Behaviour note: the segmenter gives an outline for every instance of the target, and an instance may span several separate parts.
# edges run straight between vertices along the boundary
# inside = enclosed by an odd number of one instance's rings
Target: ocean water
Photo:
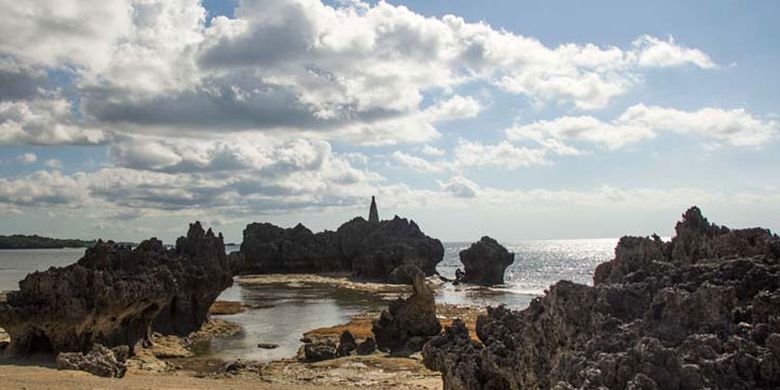
[[[53,266],[58,267],[66,266],[78,260],[84,253],[84,248],[65,248],[63,249],[8,249],[0,250],[0,291],[5,291],[18,289],[18,282],[22,280],[28,274],[35,271],[43,271]]]
[[[250,305],[271,307],[250,309],[240,314],[220,317],[241,324],[244,332],[234,337],[215,340],[199,352],[206,356],[227,359],[241,358],[265,361],[294,356],[301,343],[300,338],[305,331],[347,322],[351,316],[367,310],[379,310],[387,304],[370,294],[329,287],[285,284],[256,286],[236,284],[222,293],[220,299],[241,301]],[[516,309],[523,309],[535,297],[543,294],[549,286],[562,279],[591,285],[593,271],[598,264],[612,258],[617,239],[597,239],[593,240],[562,240],[528,241],[513,245],[503,244],[515,254],[515,262],[506,270],[506,284],[489,288],[446,284],[436,289],[437,301],[456,304],[470,304],[482,306],[503,304]],[[84,253],[84,249],[48,249],[44,250],[0,250],[0,291],[18,289],[18,281],[30,272],[47,269],[51,266],[64,266],[76,261]],[[445,257],[436,269],[445,277],[454,278],[456,268],[462,267],[458,254],[470,243],[445,243]],[[256,348],[258,343],[277,343],[280,348],[269,350]],[[236,247],[227,247],[228,252],[239,249]]]

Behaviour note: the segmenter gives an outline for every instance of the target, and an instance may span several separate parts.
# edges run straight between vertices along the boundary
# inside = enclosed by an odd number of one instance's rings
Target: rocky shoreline
[[[442,386],[438,373],[425,368],[420,353],[407,357],[392,357],[378,351],[365,355],[356,354],[318,362],[307,362],[302,352],[304,345],[335,342],[346,331],[351,332],[359,342],[373,335],[371,327],[380,314],[376,311],[363,312],[351,318],[349,322],[324,328],[313,329],[301,335],[301,355],[264,363],[241,360],[224,360],[196,354],[198,344],[216,337],[231,337],[242,330],[235,324],[229,323],[230,316],[241,310],[237,302],[216,301],[210,310],[223,313],[205,323],[202,329],[185,337],[155,333],[150,336],[151,345],[147,348],[138,345],[135,355],[126,359],[127,372],[125,377],[150,377],[171,387],[183,378],[198,378],[214,382],[217,387],[238,379],[256,384],[260,387],[283,388],[290,386],[343,388],[348,387],[367,387],[381,389],[438,389]],[[355,290],[370,294],[388,302],[410,294],[413,286],[392,284],[354,282],[348,275],[274,274],[236,277],[237,284],[254,285],[266,284],[270,285],[287,284],[293,286],[325,285],[333,288]],[[474,330],[481,309],[477,307],[437,304],[436,313],[442,327],[448,326],[457,318],[465,318],[469,327]],[[426,279],[434,287],[443,283],[436,276]],[[55,378],[65,370],[46,373]],[[0,374],[9,367],[0,362]]]
[[[676,234],[669,243],[657,237],[623,237],[616,248],[615,259],[596,267],[593,287],[560,280],[525,310],[515,311],[501,307],[491,308],[477,320],[476,333],[480,342],[470,340],[470,331],[457,321],[440,336],[427,343],[423,352],[426,367],[441,372],[445,390],[512,389],[681,389],[775,389],[780,387],[780,237],[760,228],[733,230],[711,223],[693,206],[675,227]]]

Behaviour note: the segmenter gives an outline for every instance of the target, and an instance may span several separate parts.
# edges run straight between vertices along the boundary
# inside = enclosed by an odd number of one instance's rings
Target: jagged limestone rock
[[[372,329],[377,345],[380,350],[389,352],[394,355],[407,355],[421,350],[423,346],[430,338],[439,334],[442,326],[436,316],[436,307],[433,292],[425,283],[423,275],[420,271],[415,275],[413,286],[413,294],[405,299],[400,298],[390,304],[388,310],[383,310],[379,318],[374,321]]]
[[[76,370],[88,372],[94,375],[104,377],[123,378],[127,370],[125,363],[129,353],[128,346],[122,346],[111,349],[105,347],[99,344],[95,344],[90,352],[86,353],[76,352],[67,352],[59,353],[56,359],[57,368],[63,370]]]
[[[176,250],[165,249],[161,242],[154,238],[144,241],[135,248],[100,241],[74,264],[60,268],[53,267],[46,271],[32,273],[19,283],[21,289],[9,293],[6,302],[0,304],[0,327],[5,328],[12,340],[6,352],[21,354],[36,352],[89,352],[96,343],[111,347],[122,345],[133,347],[140,340],[148,341],[152,326],[162,333],[185,335],[201,326],[209,308],[220,292],[232,284],[231,272],[226,260],[222,237],[203,230],[198,222],[190,226],[187,237],[179,239]]]
[[[483,347],[469,342],[465,329],[447,332],[429,342],[423,350],[425,366],[442,372],[445,389],[640,389],[767,389],[780,387],[780,360],[778,355],[780,326],[780,238],[763,228],[734,230],[712,224],[694,207],[687,211],[676,227],[676,236],[668,243],[655,236],[651,238],[623,237],[615,250],[615,260],[599,265],[594,276],[594,287],[560,280],[545,295],[532,301],[526,310],[514,311],[501,307],[488,309],[488,314],[478,317],[476,330]]]
[[[242,274],[350,272],[357,278],[390,282],[394,280],[392,276],[393,271],[405,265],[417,266],[427,275],[434,275],[436,266],[443,258],[444,248],[440,241],[426,236],[414,222],[397,216],[392,219],[373,223],[359,217],[343,224],[335,231],[326,231],[315,234],[301,224],[289,230],[265,223],[250,223],[244,231],[244,239],[241,246],[241,256],[231,255],[232,261],[240,261],[239,265],[233,264],[233,268]]]

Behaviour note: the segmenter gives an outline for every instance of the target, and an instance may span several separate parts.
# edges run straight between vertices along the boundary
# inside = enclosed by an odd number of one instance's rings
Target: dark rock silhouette
[[[94,375],[104,377],[123,378],[127,370],[125,363],[129,353],[128,346],[121,346],[110,349],[99,344],[95,344],[90,352],[86,353],[76,352],[64,352],[57,355],[56,362],[57,368],[65,370],[76,370],[88,372]]]
[[[0,325],[10,335],[11,341],[6,352],[21,354],[39,351],[46,352],[89,352],[96,343],[110,347],[126,345],[132,349],[140,339],[148,343],[151,328],[161,333],[184,335],[199,328],[205,320],[209,308],[221,291],[232,284],[231,272],[226,259],[222,236],[215,236],[211,230],[205,233],[198,222],[190,226],[187,236],[179,239],[174,250],[165,249],[160,241],[153,238],[143,242],[135,249],[110,242],[99,242],[87,251],[82,258],[70,266],[32,273],[19,283],[21,289],[9,293],[5,303],[0,303]]]
[[[377,223],[380,221],[378,213],[378,211],[374,196],[372,196],[371,201],[371,202],[368,221],[372,223]]]
[[[324,342],[315,342],[313,343],[306,343],[304,346],[304,358],[306,362],[316,362],[334,359],[336,358],[337,347],[334,343]]]
[[[342,271],[350,269],[349,262],[342,254],[339,248],[336,233],[328,231],[315,234],[301,224],[289,229],[282,228],[268,223],[253,223],[248,225],[244,231],[244,239],[241,246],[241,254],[244,259],[243,263],[239,268],[241,273],[313,273]]]
[[[513,263],[515,254],[509,252],[495,240],[487,236],[483,236],[480,241],[474,243],[468,248],[459,253],[460,261],[464,264],[465,272],[463,276],[457,279],[460,282],[483,285],[492,285],[504,283],[504,273],[507,267]]]
[[[351,354],[357,349],[357,344],[356,340],[350,331],[346,330],[340,335],[338,347],[337,345],[336,356],[339,357],[349,356]]]
[[[379,318],[374,321],[372,329],[379,350],[390,352],[394,355],[407,355],[421,350],[423,346],[430,338],[439,334],[442,326],[436,316],[436,310],[434,296],[430,288],[426,286],[421,271],[415,277],[413,285],[413,294],[405,299],[400,298],[390,304],[388,310],[383,310]]]
[[[231,254],[231,263],[236,271],[241,274],[351,272],[356,277],[369,280],[393,281],[392,272],[405,265],[412,265],[421,269],[425,275],[435,275],[435,267],[443,258],[444,250],[441,242],[424,234],[414,222],[397,216],[390,220],[371,222],[359,217],[343,224],[335,231],[326,231],[315,234],[301,224],[291,229],[285,229],[266,223],[252,223],[245,229],[240,256]],[[409,281],[399,269],[396,279]]]
[[[695,206],[685,213],[670,243],[657,238],[623,237],[615,250],[615,259],[599,266],[594,276],[594,287],[562,281],[550,287],[545,296],[534,300],[526,310],[514,311],[501,307],[488,309],[488,314],[478,317],[476,331],[482,345],[469,340],[468,331],[456,324],[426,345],[423,354],[426,366],[442,372],[445,389],[499,389],[522,388],[559,389],[767,389],[780,387],[780,238],[764,229],[733,230],[709,223]]]
[[[206,232],[198,221],[190,226],[186,237],[179,237],[176,242],[175,253],[185,261],[172,264],[181,267],[173,270],[179,275],[183,275],[177,277],[178,286],[176,294],[163,308],[155,318],[152,327],[154,331],[166,334],[186,336],[190,333],[198,330],[206,322],[209,310],[220,294],[224,290],[232,285],[232,271],[225,252],[224,241],[222,235],[215,236],[211,229]]]
[[[376,340],[372,337],[367,337],[365,340],[357,345],[356,353],[359,355],[369,355],[375,352],[377,349]]]

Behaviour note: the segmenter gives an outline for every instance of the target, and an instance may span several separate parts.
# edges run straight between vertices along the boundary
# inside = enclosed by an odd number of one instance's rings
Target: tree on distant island
[[[59,239],[39,236],[37,235],[17,235],[8,236],[0,235],[0,249],[44,249],[67,248],[81,248],[90,247],[96,244],[94,240],[90,241],[74,239]]]

